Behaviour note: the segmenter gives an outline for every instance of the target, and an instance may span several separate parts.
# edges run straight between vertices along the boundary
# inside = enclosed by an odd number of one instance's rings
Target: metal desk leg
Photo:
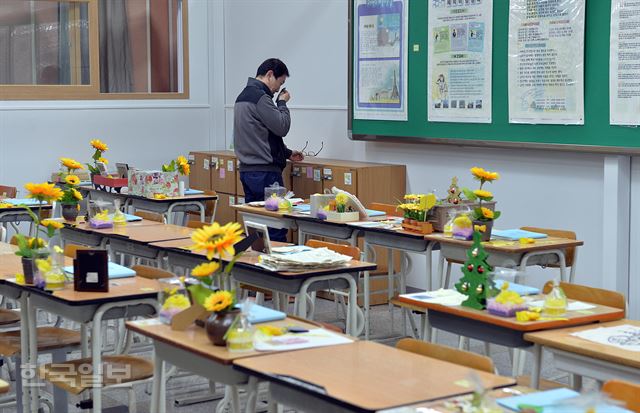
[[[535,389],[539,389],[542,361],[542,346],[539,344],[534,344],[532,349],[533,361],[531,377],[531,387]]]
[[[364,293],[363,291],[364,313],[364,322],[365,340],[369,340],[370,334],[370,271],[365,271],[363,275]],[[368,256],[370,247],[365,237],[363,248],[363,261],[368,261]]]
[[[255,413],[258,395],[258,381],[256,377],[250,376],[246,391],[247,393],[247,399],[245,411],[247,413]]]
[[[28,325],[29,360],[29,367],[35,369],[34,376],[30,389],[31,395],[31,412],[38,412],[39,404],[39,393],[38,388],[37,367],[38,350],[37,341],[37,321],[36,310],[31,303],[31,301],[27,293]],[[25,295],[24,291],[21,296]]]
[[[154,369],[152,393],[151,404],[150,409],[152,412],[165,413],[166,409],[166,402],[164,368],[164,360],[157,356],[157,352],[154,352]]]
[[[35,374],[36,370],[35,365],[31,364],[29,344],[29,323],[30,321],[28,307],[28,293],[23,292],[20,297],[21,327],[21,355],[23,364],[19,364],[17,373],[18,377],[16,379],[22,381],[22,395],[21,399],[23,412],[30,412],[30,393],[31,385],[30,374]],[[22,372],[25,367],[28,369],[33,369],[33,371]]]
[[[575,277],[576,268],[577,260],[578,250],[577,246],[574,250],[573,262],[572,263],[569,277],[569,281],[570,283],[574,283]]]
[[[80,327],[81,341],[81,357],[84,358],[88,357],[89,352],[88,347],[88,327],[86,323],[81,323]]]

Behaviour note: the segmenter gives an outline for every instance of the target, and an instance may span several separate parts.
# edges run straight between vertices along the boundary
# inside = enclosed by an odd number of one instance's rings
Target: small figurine
[[[453,177],[451,181],[451,183],[447,191],[447,196],[446,201],[451,204],[457,205],[461,202],[461,198],[460,197],[461,191],[459,187],[458,186],[458,179],[457,177]]]

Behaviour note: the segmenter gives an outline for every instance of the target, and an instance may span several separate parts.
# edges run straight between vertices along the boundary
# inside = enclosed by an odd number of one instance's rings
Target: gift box
[[[428,219],[432,224],[435,231],[440,232],[444,232],[444,228],[448,220],[450,210],[451,211],[457,211],[461,212],[479,207],[480,204],[477,202],[463,201],[458,204],[451,204],[447,203],[437,204],[428,212]],[[495,210],[496,201],[482,201],[482,206],[491,210]]]
[[[131,171],[130,169],[128,179],[128,186],[129,194],[141,196],[149,198],[166,197],[177,197],[179,194],[179,176],[178,172],[147,171],[139,170]]]

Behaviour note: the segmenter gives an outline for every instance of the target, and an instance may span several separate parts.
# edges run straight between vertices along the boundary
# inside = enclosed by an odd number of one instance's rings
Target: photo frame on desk
[[[100,171],[100,175],[105,176],[109,175],[108,174],[108,172],[106,164],[103,162],[96,162],[96,166],[99,171]]]
[[[84,292],[109,292],[108,262],[108,254],[106,250],[78,250],[74,262],[74,290]]]
[[[262,252],[266,254],[271,254],[271,245],[267,226],[266,225],[253,222],[249,221],[244,221],[245,231],[247,238],[252,238],[251,249],[254,251]]]
[[[117,172],[120,178],[128,178],[128,174],[129,166],[127,163],[116,163]]]

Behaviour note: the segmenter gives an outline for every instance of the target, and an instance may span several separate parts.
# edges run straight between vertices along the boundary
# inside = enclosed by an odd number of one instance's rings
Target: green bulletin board
[[[482,146],[535,147],[600,152],[629,153],[640,153],[640,128],[613,126],[609,125],[609,56],[611,0],[586,0],[585,43],[585,74],[584,97],[585,116],[584,125],[548,125],[508,124],[508,90],[507,76],[509,9],[509,0],[493,0],[493,87],[492,124],[427,122],[427,38],[428,0],[409,0],[408,57],[408,121],[353,120],[353,31],[354,1],[350,0],[349,37],[349,123],[350,137],[355,140],[409,141],[415,142],[478,145]],[[419,45],[419,51],[414,52],[414,45]]]

